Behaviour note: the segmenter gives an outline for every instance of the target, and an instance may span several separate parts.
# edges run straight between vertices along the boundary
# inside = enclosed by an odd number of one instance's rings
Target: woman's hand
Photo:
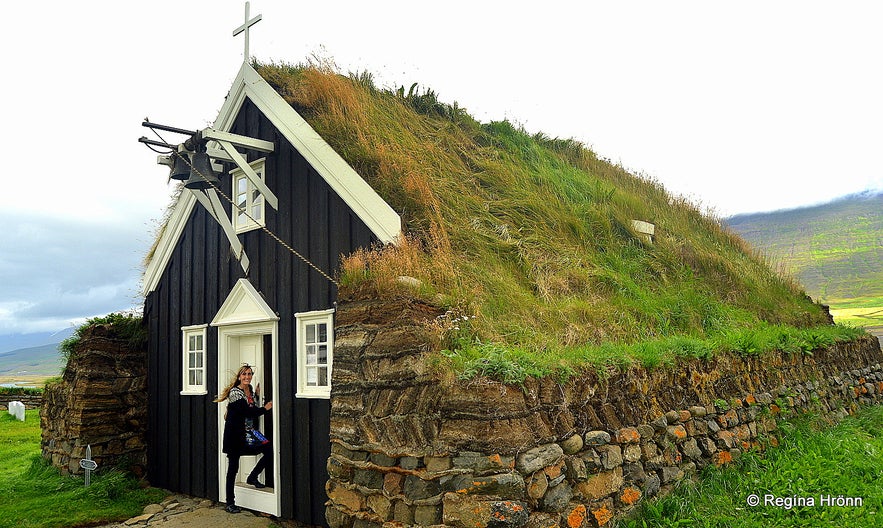
[[[264,404],[264,408],[269,411],[270,410],[271,410],[273,405],[272,401],[269,401]]]

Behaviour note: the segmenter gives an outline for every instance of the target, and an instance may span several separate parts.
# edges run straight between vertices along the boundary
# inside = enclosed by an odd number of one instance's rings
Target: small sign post
[[[97,469],[97,463],[93,460],[91,454],[91,445],[87,445],[86,452],[86,458],[80,460],[79,466],[85,470],[85,485],[86,487],[90,486],[90,482],[91,472]]]

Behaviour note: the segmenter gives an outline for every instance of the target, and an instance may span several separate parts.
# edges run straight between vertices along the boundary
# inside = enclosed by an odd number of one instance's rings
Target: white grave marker
[[[22,402],[18,401],[11,401],[8,405],[8,412],[20,421],[25,421],[25,406]]]

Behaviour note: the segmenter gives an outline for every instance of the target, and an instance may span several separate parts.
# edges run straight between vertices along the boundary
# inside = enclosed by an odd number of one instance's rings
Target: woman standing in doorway
[[[226,511],[230,513],[240,513],[240,508],[235,505],[234,490],[236,476],[239,470],[241,455],[263,454],[245,482],[259,489],[266,486],[258,481],[258,477],[264,469],[272,467],[272,448],[269,442],[251,447],[246,440],[246,430],[259,417],[272,409],[272,401],[260,406],[258,390],[253,390],[251,383],[254,373],[253,368],[246,363],[238,371],[235,377],[214,402],[228,401],[223,435],[222,450],[228,456],[228,468],[226,478]]]

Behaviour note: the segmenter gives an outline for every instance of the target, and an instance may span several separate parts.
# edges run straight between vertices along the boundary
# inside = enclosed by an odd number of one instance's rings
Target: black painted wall
[[[152,485],[201,497],[218,498],[218,460],[216,387],[217,383],[217,328],[208,327],[207,368],[207,396],[180,396],[182,373],[181,326],[210,323],[237,280],[244,275],[220,226],[197,204],[157,288],[146,297],[144,313],[149,325],[149,479]],[[295,312],[332,308],[337,293],[334,285],[262,231],[258,230],[239,235],[251,263],[248,278],[279,316],[279,401],[274,402],[279,415],[280,448],[282,516],[311,524],[324,524],[326,461],[330,453],[329,432],[330,401],[322,399],[296,399]],[[266,182],[279,199],[279,212],[265,206],[267,227],[322,269],[334,276],[341,255],[376,242],[374,235],[250,101],[246,100],[231,132],[271,141],[275,143],[275,152],[266,155]],[[223,192],[231,197],[230,174],[221,176]],[[248,162],[264,156],[258,152],[247,152]],[[222,198],[229,216],[229,204]]]

